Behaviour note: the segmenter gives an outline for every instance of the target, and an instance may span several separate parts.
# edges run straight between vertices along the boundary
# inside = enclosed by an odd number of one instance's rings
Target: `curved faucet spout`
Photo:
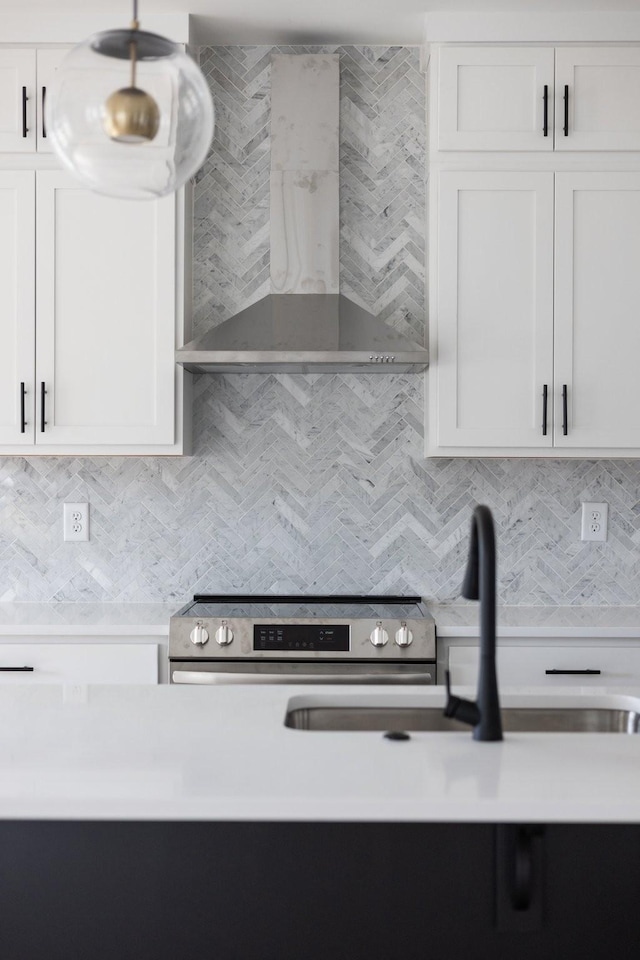
[[[473,738],[480,741],[495,741],[503,739],[496,669],[496,554],[494,524],[491,512],[486,505],[476,505],[472,516],[469,555],[461,594],[468,599],[480,599],[480,661],[476,701],[464,701],[451,695],[447,676],[448,697],[444,715],[451,716],[458,715],[458,719],[473,725]],[[476,706],[475,712],[470,706]]]

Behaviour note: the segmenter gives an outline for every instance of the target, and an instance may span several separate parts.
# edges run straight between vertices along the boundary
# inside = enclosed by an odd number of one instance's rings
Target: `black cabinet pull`
[[[0,667],[0,672],[34,672],[34,668],[29,666],[15,667]]]
[[[562,431],[565,437],[568,433],[568,389],[566,384],[563,384],[562,391],[563,412],[563,416]]]
[[[545,874],[544,828],[536,824],[498,824],[495,828],[495,920],[497,931],[507,933],[531,933],[543,930],[543,917]]]
[[[543,133],[544,137],[548,137],[548,85],[544,84],[543,105]]]
[[[25,433],[26,429],[25,406],[25,400],[26,392],[25,383],[21,381],[20,388],[20,405],[21,433]]]
[[[28,133],[27,120],[27,103],[28,99],[26,86],[22,86],[22,134],[23,138],[26,138]]]
[[[533,861],[533,845],[531,832],[521,826],[516,833],[514,848],[514,869],[512,895],[512,906],[514,910],[525,911],[530,908],[533,895],[534,876]]]
[[[548,385],[544,383],[543,387],[543,391],[542,395],[543,399],[542,418],[542,435],[545,436],[547,435],[548,425],[547,415],[548,401]]]
[[[587,669],[580,669],[576,670],[568,669],[549,669],[545,670],[545,675],[601,675],[601,670]]]
[[[40,401],[40,431],[44,433],[45,431],[45,426],[47,422],[45,418],[45,406],[46,402],[45,399],[47,391],[46,392],[45,382],[41,382]]]
[[[42,86],[42,95],[41,99],[42,109],[42,137],[47,138],[45,119],[45,110],[46,90],[46,86]]]
[[[565,84],[564,89],[564,126],[563,128],[564,136],[567,137],[569,132],[569,86]]]

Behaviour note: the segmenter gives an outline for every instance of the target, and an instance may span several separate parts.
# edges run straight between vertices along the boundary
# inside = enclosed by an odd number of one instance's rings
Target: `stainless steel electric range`
[[[169,637],[169,682],[184,684],[262,683],[350,683],[433,684],[436,680],[436,644],[435,625],[421,598],[409,596],[305,596],[197,595],[171,618]]]

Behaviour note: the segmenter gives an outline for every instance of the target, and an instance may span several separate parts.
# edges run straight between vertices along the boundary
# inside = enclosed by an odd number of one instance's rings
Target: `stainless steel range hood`
[[[311,55],[273,56],[271,98],[271,294],[176,351],[176,361],[192,372],[213,373],[250,372],[420,372],[428,366],[428,352],[341,294],[338,286],[339,210],[338,187],[339,89],[339,55]]]

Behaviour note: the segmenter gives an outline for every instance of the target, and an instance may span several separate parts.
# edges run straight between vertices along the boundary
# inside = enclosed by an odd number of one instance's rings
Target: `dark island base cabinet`
[[[544,960],[548,958],[637,959],[640,954],[640,826],[560,825],[505,827],[483,824],[54,822],[5,822],[0,823],[0,955],[3,960],[220,960],[419,960],[468,957],[474,960]]]

